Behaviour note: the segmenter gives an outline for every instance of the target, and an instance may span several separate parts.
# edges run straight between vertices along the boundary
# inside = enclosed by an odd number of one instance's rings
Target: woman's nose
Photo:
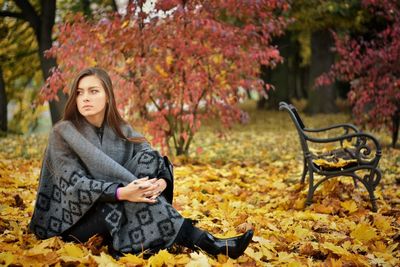
[[[82,99],[84,102],[88,102],[89,101],[89,97],[87,93],[85,92],[84,94],[83,92]]]

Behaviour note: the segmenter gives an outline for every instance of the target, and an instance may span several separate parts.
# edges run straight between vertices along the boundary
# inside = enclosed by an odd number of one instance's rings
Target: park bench
[[[361,182],[365,187],[368,192],[373,212],[377,211],[377,206],[374,191],[381,179],[382,174],[378,167],[378,164],[381,157],[381,147],[376,138],[369,134],[361,132],[353,124],[337,124],[318,129],[307,128],[301,119],[296,109],[293,105],[280,101],[279,110],[286,110],[289,114],[295,125],[300,138],[301,147],[303,151],[303,157],[304,165],[301,180],[303,184],[308,172],[308,191],[306,205],[311,205],[314,193],[318,186],[327,180],[336,177],[343,176],[352,177],[355,185],[357,188],[357,181]],[[333,132],[341,131],[333,137],[320,137],[321,134],[328,134]],[[313,146],[321,146],[321,144],[330,149],[314,150]],[[315,173],[323,177],[317,182],[313,181]]]

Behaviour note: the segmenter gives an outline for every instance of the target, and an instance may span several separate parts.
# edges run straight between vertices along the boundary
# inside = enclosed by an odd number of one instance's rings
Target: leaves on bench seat
[[[358,164],[356,158],[355,160],[349,152],[353,152],[354,155],[354,149],[350,148],[350,146],[346,146],[342,148],[338,148],[331,150],[325,150],[319,151],[313,150],[312,153],[313,163],[319,168],[325,170],[334,170],[338,169],[339,170],[345,168],[354,166]]]

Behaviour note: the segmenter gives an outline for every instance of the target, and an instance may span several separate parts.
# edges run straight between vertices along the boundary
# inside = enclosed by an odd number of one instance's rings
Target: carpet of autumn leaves
[[[175,265],[200,266],[394,266],[400,266],[400,150],[387,147],[391,139],[383,132],[374,132],[384,146],[383,155],[380,165],[384,176],[376,191],[379,209],[377,213],[371,212],[367,192],[362,186],[354,188],[352,180],[347,178],[333,179],[323,183],[314,196],[314,205],[304,208],[307,187],[299,184],[302,168],[302,156],[296,131],[287,113],[260,111],[252,112],[250,122],[244,125],[238,125],[224,135],[217,132],[218,125],[207,125],[197,136],[190,159],[174,158],[175,170],[175,193],[174,206],[185,216],[199,221],[197,225],[221,237],[228,237],[239,234],[250,228],[254,229],[255,235],[244,256],[234,261],[223,255],[213,258],[201,252],[195,252],[182,248],[175,248],[171,251],[162,251],[146,260],[140,255],[127,255],[118,261],[109,256],[99,238],[93,238],[84,244],[66,243],[57,238],[40,241],[26,230],[33,208],[42,156],[46,143],[46,135],[23,137],[14,136],[0,140],[0,265],[23,266],[171,266]],[[311,127],[319,127],[333,123],[348,122],[352,119],[346,115],[340,114],[309,117],[302,115],[307,125]]]

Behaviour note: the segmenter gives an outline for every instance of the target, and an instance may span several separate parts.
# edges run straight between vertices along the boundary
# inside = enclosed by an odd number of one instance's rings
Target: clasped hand
[[[131,202],[139,202],[154,203],[157,201],[156,199],[165,189],[167,185],[165,179],[160,179],[154,178],[150,179],[147,177],[133,181],[127,185],[118,189],[118,195],[119,199]]]

